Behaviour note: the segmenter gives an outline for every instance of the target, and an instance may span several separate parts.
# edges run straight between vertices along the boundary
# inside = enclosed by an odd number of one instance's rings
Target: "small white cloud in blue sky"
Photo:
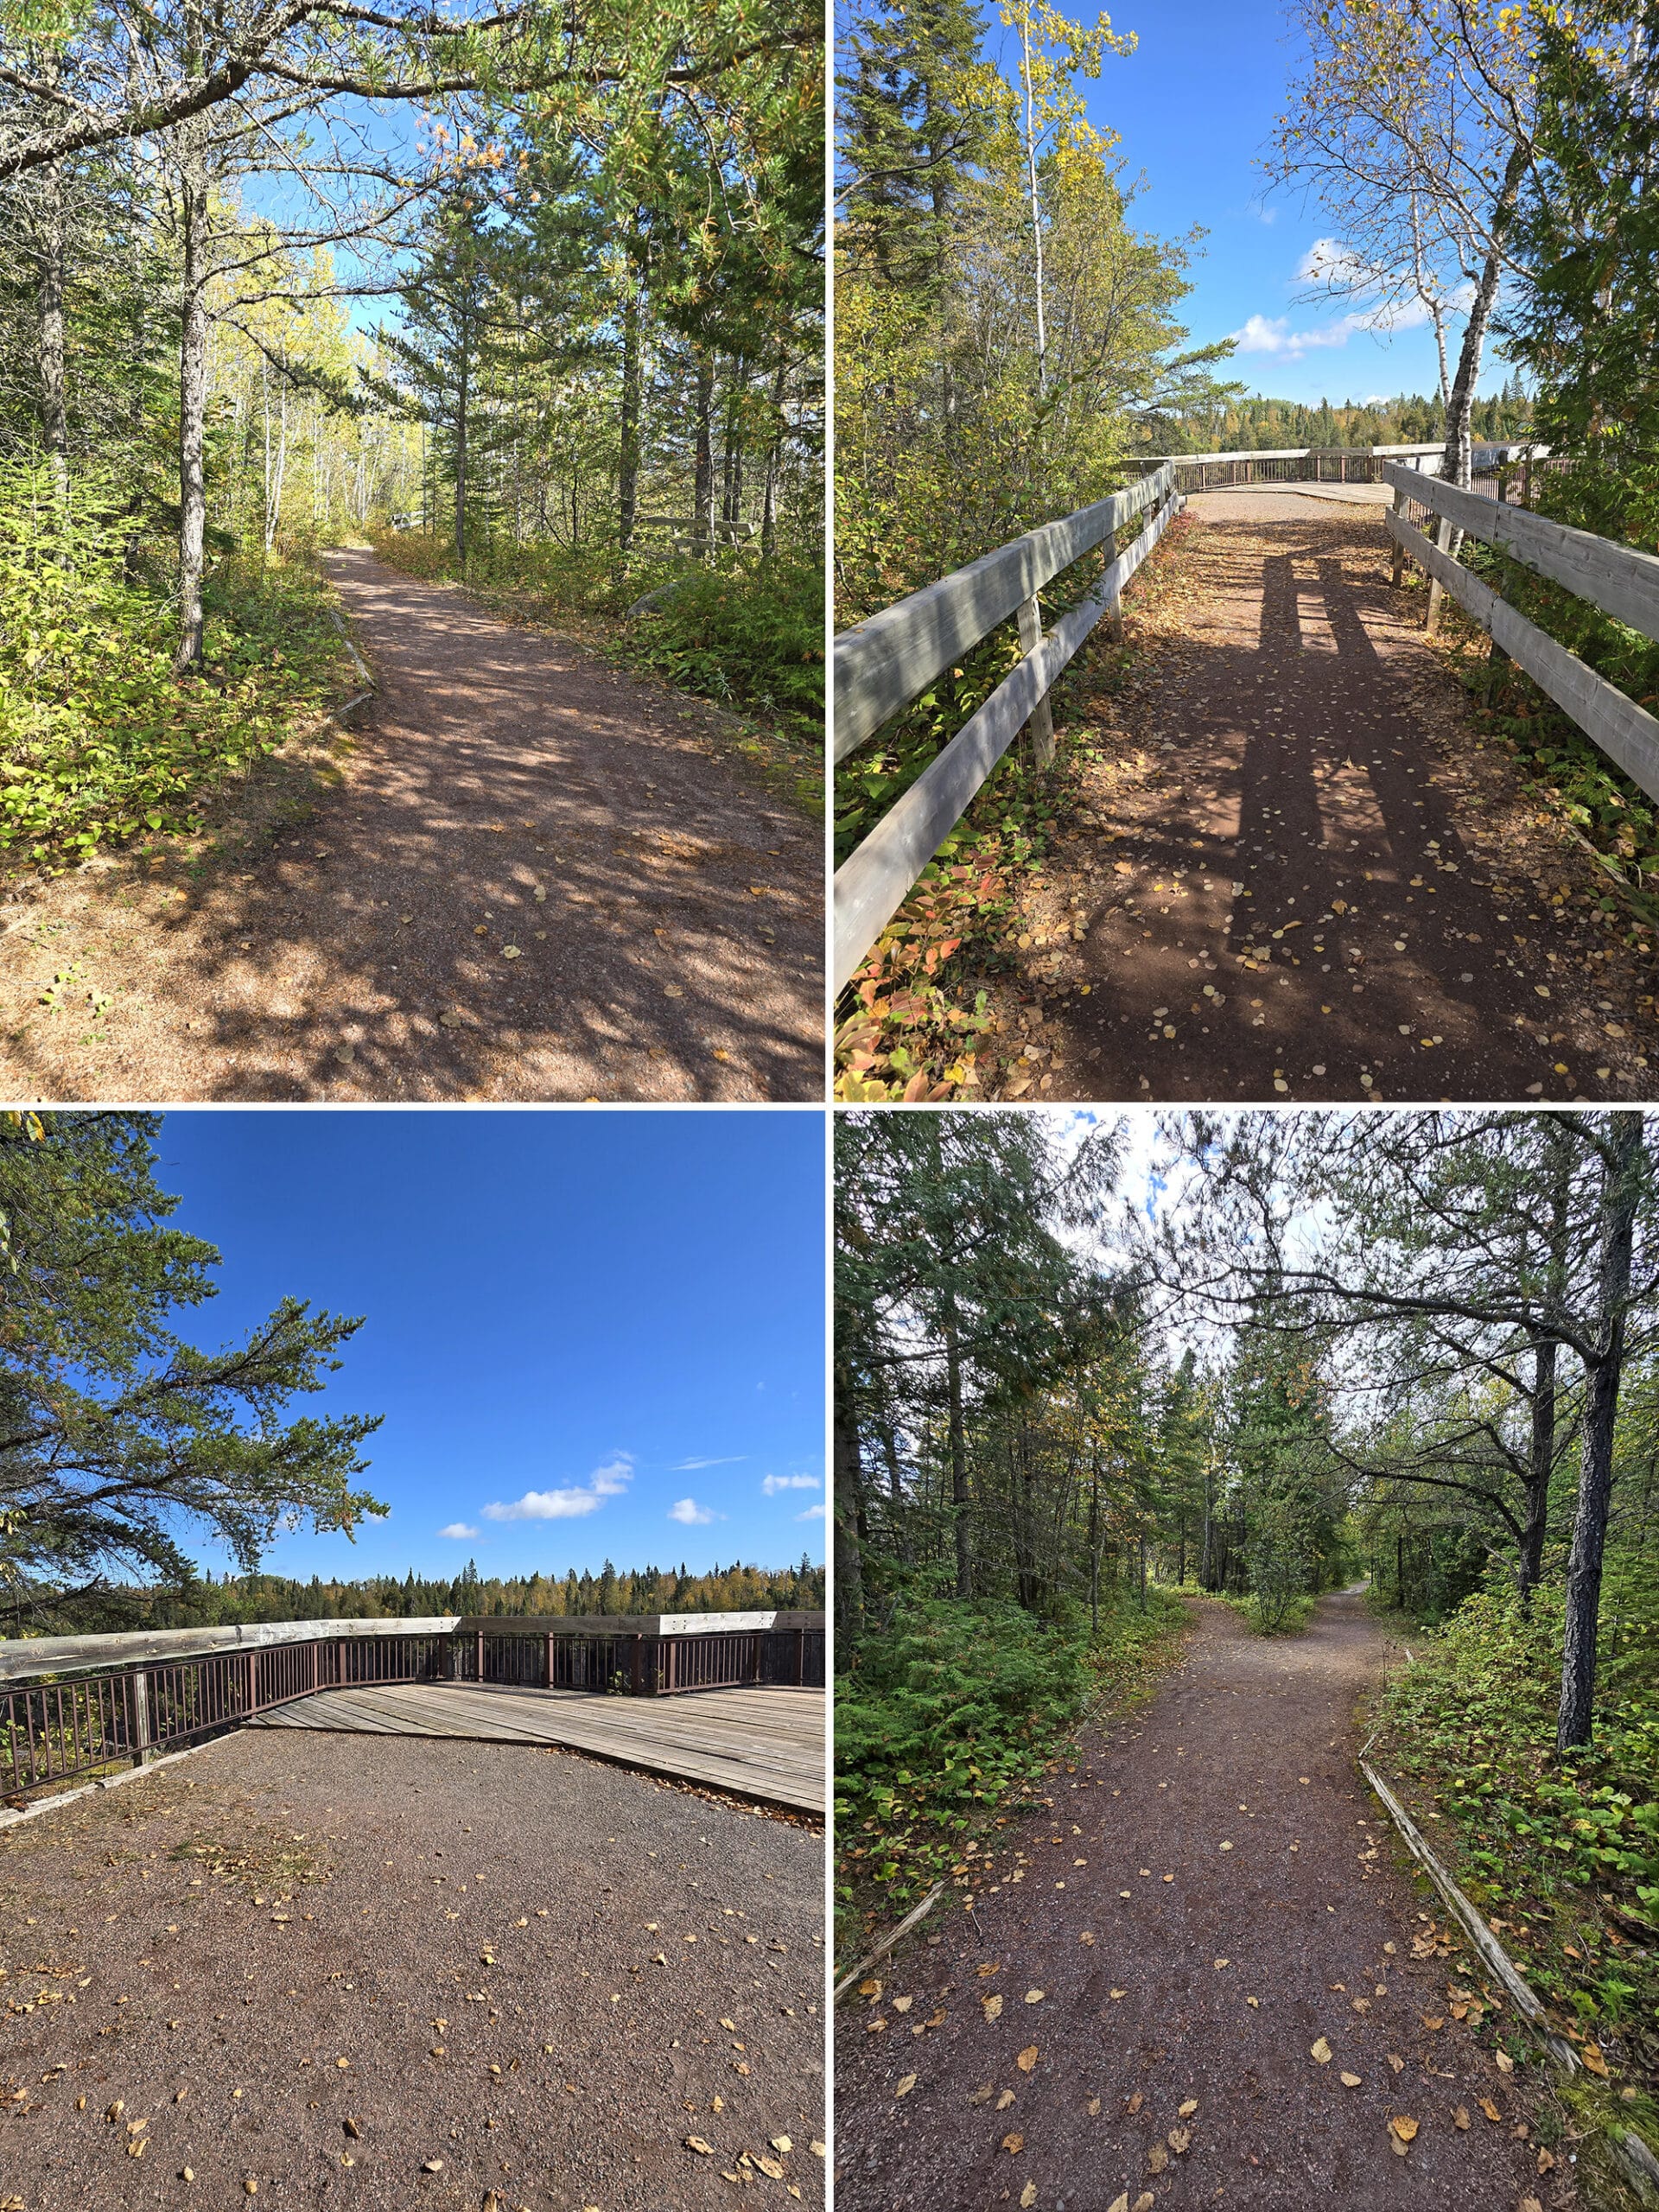
[[[826,1512],[825,1505],[821,1502],[810,1507],[804,1511],[794,1516],[797,1522],[812,1522],[824,1519]]]
[[[1340,324],[1325,330],[1292,330],[1288,316],[1269,318],[1255,313],[1238,329],[1230,334],[1237,352],[1243,353],[1263,353],[1293,361],[1300,359],[1309,349],[1344,346],[1351,334],[1351,318],[1344,318]]]
[[[723,1465],[741,1464],[744,1454],[721,1458],[710,1457],[691,1458],[672,1465],[670,1471],[694,1471]]]
[[[668,1517],[672,1521],[684,1526],[707,1526],[719,1517],[711,1509],[699,1505],[694,1498],[687,1497],[676,1502],[669,1510]]]
[[[487,1503],[482,1510],[484,1516],[497,1521],[548,1520],[582,1517],[594,1511],[607,1498],[624,1495],[633,1471],[631,1454],[620,1453],[594,1471],[586,1484],[572,1484],[542,1491],[530,1491],[515,1502]]]
[[[475,1538],[479,1534],[479,1529],[461,1522],[455,1522],[439,1529],[438,1534],[442,1538],[454,1539]]]
[[[808,1475],[781,1476],[768,1474],[764,1478],[761,1485],[764,1495],[770,1497],[791,1490],[817,1490],[821,1485],[818,1478]]]

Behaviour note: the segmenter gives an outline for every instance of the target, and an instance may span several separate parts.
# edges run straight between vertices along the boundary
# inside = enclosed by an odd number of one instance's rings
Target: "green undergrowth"
[[[1091,1636],[1087,1617],[1041,1622],[1013,1604],[963,1605],[943,1599],[911,1600],[891,1628],[861,1637],[835,1690],[838,1948],[852,1956],[874,1925],[903,1914],[942,1878],[969,1900],[994,1872],[1000,1836],[1039,1796],[1042,1775],[1066,1752],[1071,1731],[1097,1706],[1122,1707],[1143,1693],[1177,1649],[1185,1615],[1178,1598],[1152,1586],[1143,1611],[1128,1594],[1102,1611],[1099,1636]]]
[[[1601,1654],[1593,1742],[1583,1751],[1558,1758],[1554,1740],[1564,1608],[1559,1587],[1544,1586],[1524,1617],[1510,1587],[1495,1577],[1436,1630],[1412,1632],[1414,1663],[1393,1679],[1376,1706],[1379,1762],[1402,1777],[1427,1808],[1429,1837],[1596,2075],[1605,2064],[1618,2086],[1634,2089],[1637,2118],[1659,2082],[1659,1584],[1648,1560],[1610,1556],[1601,1607]]]
[[[1313,1597],[1305,1595],[1280,1600],[1265,1610],[1258,1595],[1229,1596],[1223,1600],[1256,1634],[1265,1636],[1294,1636],[1304,1632],[1313,1620],[1318,1600]]]
[[[815,562],[782,554],[767,558],[747,549],[722,551],[709,567],[658,556],[496,539],[469,554],[463,570],[448,538],[412,531],[376,531],[372,537],[377,556],[404,573],[425,578],[454,578],[507,612],[524,612],[528,600],[540,614],[587,614],[607,619],[602,652],[616,664],[658,676],[688,693],[771,716],[793,753],[804,802],[821,805],[825,694],[822,567]],[[657,593],[653,605],[629,613],[637,601]]]
[[[196,834],[203,796],[227,776],[251,766],[340,695],[348,673],[340,639],[327,620],[332,595],[316,570],[302,561],[233,556],[219,563],[207,578],[204,655],[199,670],[178,677],[171,667],[177,620],[168,566],[159,547],[133,538],[133,522],[105,480],[79,467],[61,494],[41,465],[0,462],[0,855],[54,871],[142,834]]]

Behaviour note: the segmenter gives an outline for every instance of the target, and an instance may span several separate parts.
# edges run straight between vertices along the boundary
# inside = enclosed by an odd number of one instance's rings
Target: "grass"
[[[861,1639],[836,1688],[836,1890],[838,1951],[855,1956],[872,1928],[904,1912],[942,1878],[969,1899],[993,1877],[1000,1836],[1039,1796],[1042,1775],[1064,1756],[1079,1719],[1105,1704],[1119,1709],[1144,1694],[1177,1649],[1186,1616],[1178,1598],[1154,1586],[1143,1611],[1126,1595],[1103,1613],[1100,1635],[1091,1637],[1086,1618],[1040,1622],[1012,1604],[964,1605],[942,1599],[912,1599],[892,1629]]]
[[[1541,1589],[1527,1618],[1501,1579],[1465,1601],[1440,1630],[1414,1634],[1415,1663],[1392,1680],[1372,1716],[1380,1726],[1377,1758],[1414,1789],[1430,1838],[1592,2070],[1609,2069],[1626,2123],[1651,2126],[1659,2052],[1659,1596],[1650,1568],[1630,1557],[1610,1560],[1603,1604],[1603,1653],[1593,1741],[1585,1751],[1558,1758],[1554,1744],[1562,1616],[1560,1590]]]

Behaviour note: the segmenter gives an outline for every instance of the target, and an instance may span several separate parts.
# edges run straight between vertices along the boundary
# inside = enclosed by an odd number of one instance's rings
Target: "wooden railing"
[[[1450,539],[1457,531],[1491,546],[1649,639],[1659,639],[1659,558],[1536,515],[1529,510],[1392,466],[1386,472],[1395,498],[1387,524],[1395,544],[1395,582],[1402,581],[1405,559],[1413,560],[1432,580],[1427,624],[1433,631],[1441,593],[1449,593],[1558,706],[1650,797],[1659,798],[1659,721],[1520,613],[1453,557]],[[1440,518],[1434,541],[1410,518],[1414,507]]]
[[[851,628],[836,639],[833,656],[835,759],[846,759],[963,655],[1011,617],[1017,617],[1023,658],[837,871],[835,880],[834,988],[842,989],[1020,731],[1029,723],[1039,768],[1052,759],[1053,735],[1047,694],[1103,615],[1116,616],[1123,588],[1158,542],[1182,503],[1171,461],[1166,461],[1123,491],[1027,534]],[[1044,636],[1037,594],[1054,577],[1109,539],[1114,555],[1090,594]],[[1117,551],[1115,540],[1128,523],[1144,513],[1148,518],[1131,544]]]
[[[648,1696],[744,1684],[823,1686],[826,1677],[823,1617],[783,1615],[784,1625],[686,1630],[654,1615],[638,1630],[610,1618],[594,1633],[576,1617],[556,1624],[452,1619],[260,1624],[248,1629],[0,1643],[0,1797],[19,1798],[30,1790],[152,1758],[240,1726],[263,1711],[327,1690],[363,1684],[442,1681]],[[122,1646],[137,1648],[124,1663],[109,1664]],[[774,1620],[777,1616],[734,1616],[734,1623]]]

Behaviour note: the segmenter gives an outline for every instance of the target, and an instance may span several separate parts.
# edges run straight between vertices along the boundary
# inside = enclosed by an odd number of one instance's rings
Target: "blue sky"
[[[779,1109],[621,1112],[219,1110],[169,1112],[160,1132],[157,1181],[182,1200],[174,1221],[219,1246],[220,1295],[179,1326],[203,1347],[235,1338],[289,1293],[365,1320],[323,1398],[296,1401],[296,1410],[385,1413],[366,1484],[393,1510],[357,1536],[282,1535],[266,1559],[270,1570],[296,1575],[455,1571],[474,1555],[485,1573],[679,1564],[697,1571],[738,1558],[773,1566],[823,1555],[824,1137],[821,1115]],[[194,1547],[202,1566],[226,1565],[218,1551]]]
[[[1131,216],[1137,228],[1178,238],[1198,224],[1206,230],[1190,272],[1193,288],[1181,310],[1195,343],[1208,343],[1249,329],[1257,350],[1240,351],[1221,373],[1265,396],[1337,404],[1404,391],[1433,393],[1438,382],[1432,333],[1425,327],[1382,337],[1344,327],[1345,308],[1325,302],[1298,303],[1297,269],[1310,248],[1332,227],[1316,203],[1281,190],[1262,197],[1266,179],[1255,164],[1265,152],[1297,53],[1281,8],[1249,0],[1125,0],[1110,10],[1114,29],[1138,35],[1138,49],[1126,60],[1107,56],[1098,81],[1082,86],[1096,129],[1117,131],[1128,179],[1144,172],[1147,188]],[[1017,74],[1018,43],[986,1],[989,51],[1011,79]],[[1509,371],[1489,351],[1480,391],[1497,391]],[[1061,0],[1065,14],[1091,22],[1097,10],[1086,0]]]

